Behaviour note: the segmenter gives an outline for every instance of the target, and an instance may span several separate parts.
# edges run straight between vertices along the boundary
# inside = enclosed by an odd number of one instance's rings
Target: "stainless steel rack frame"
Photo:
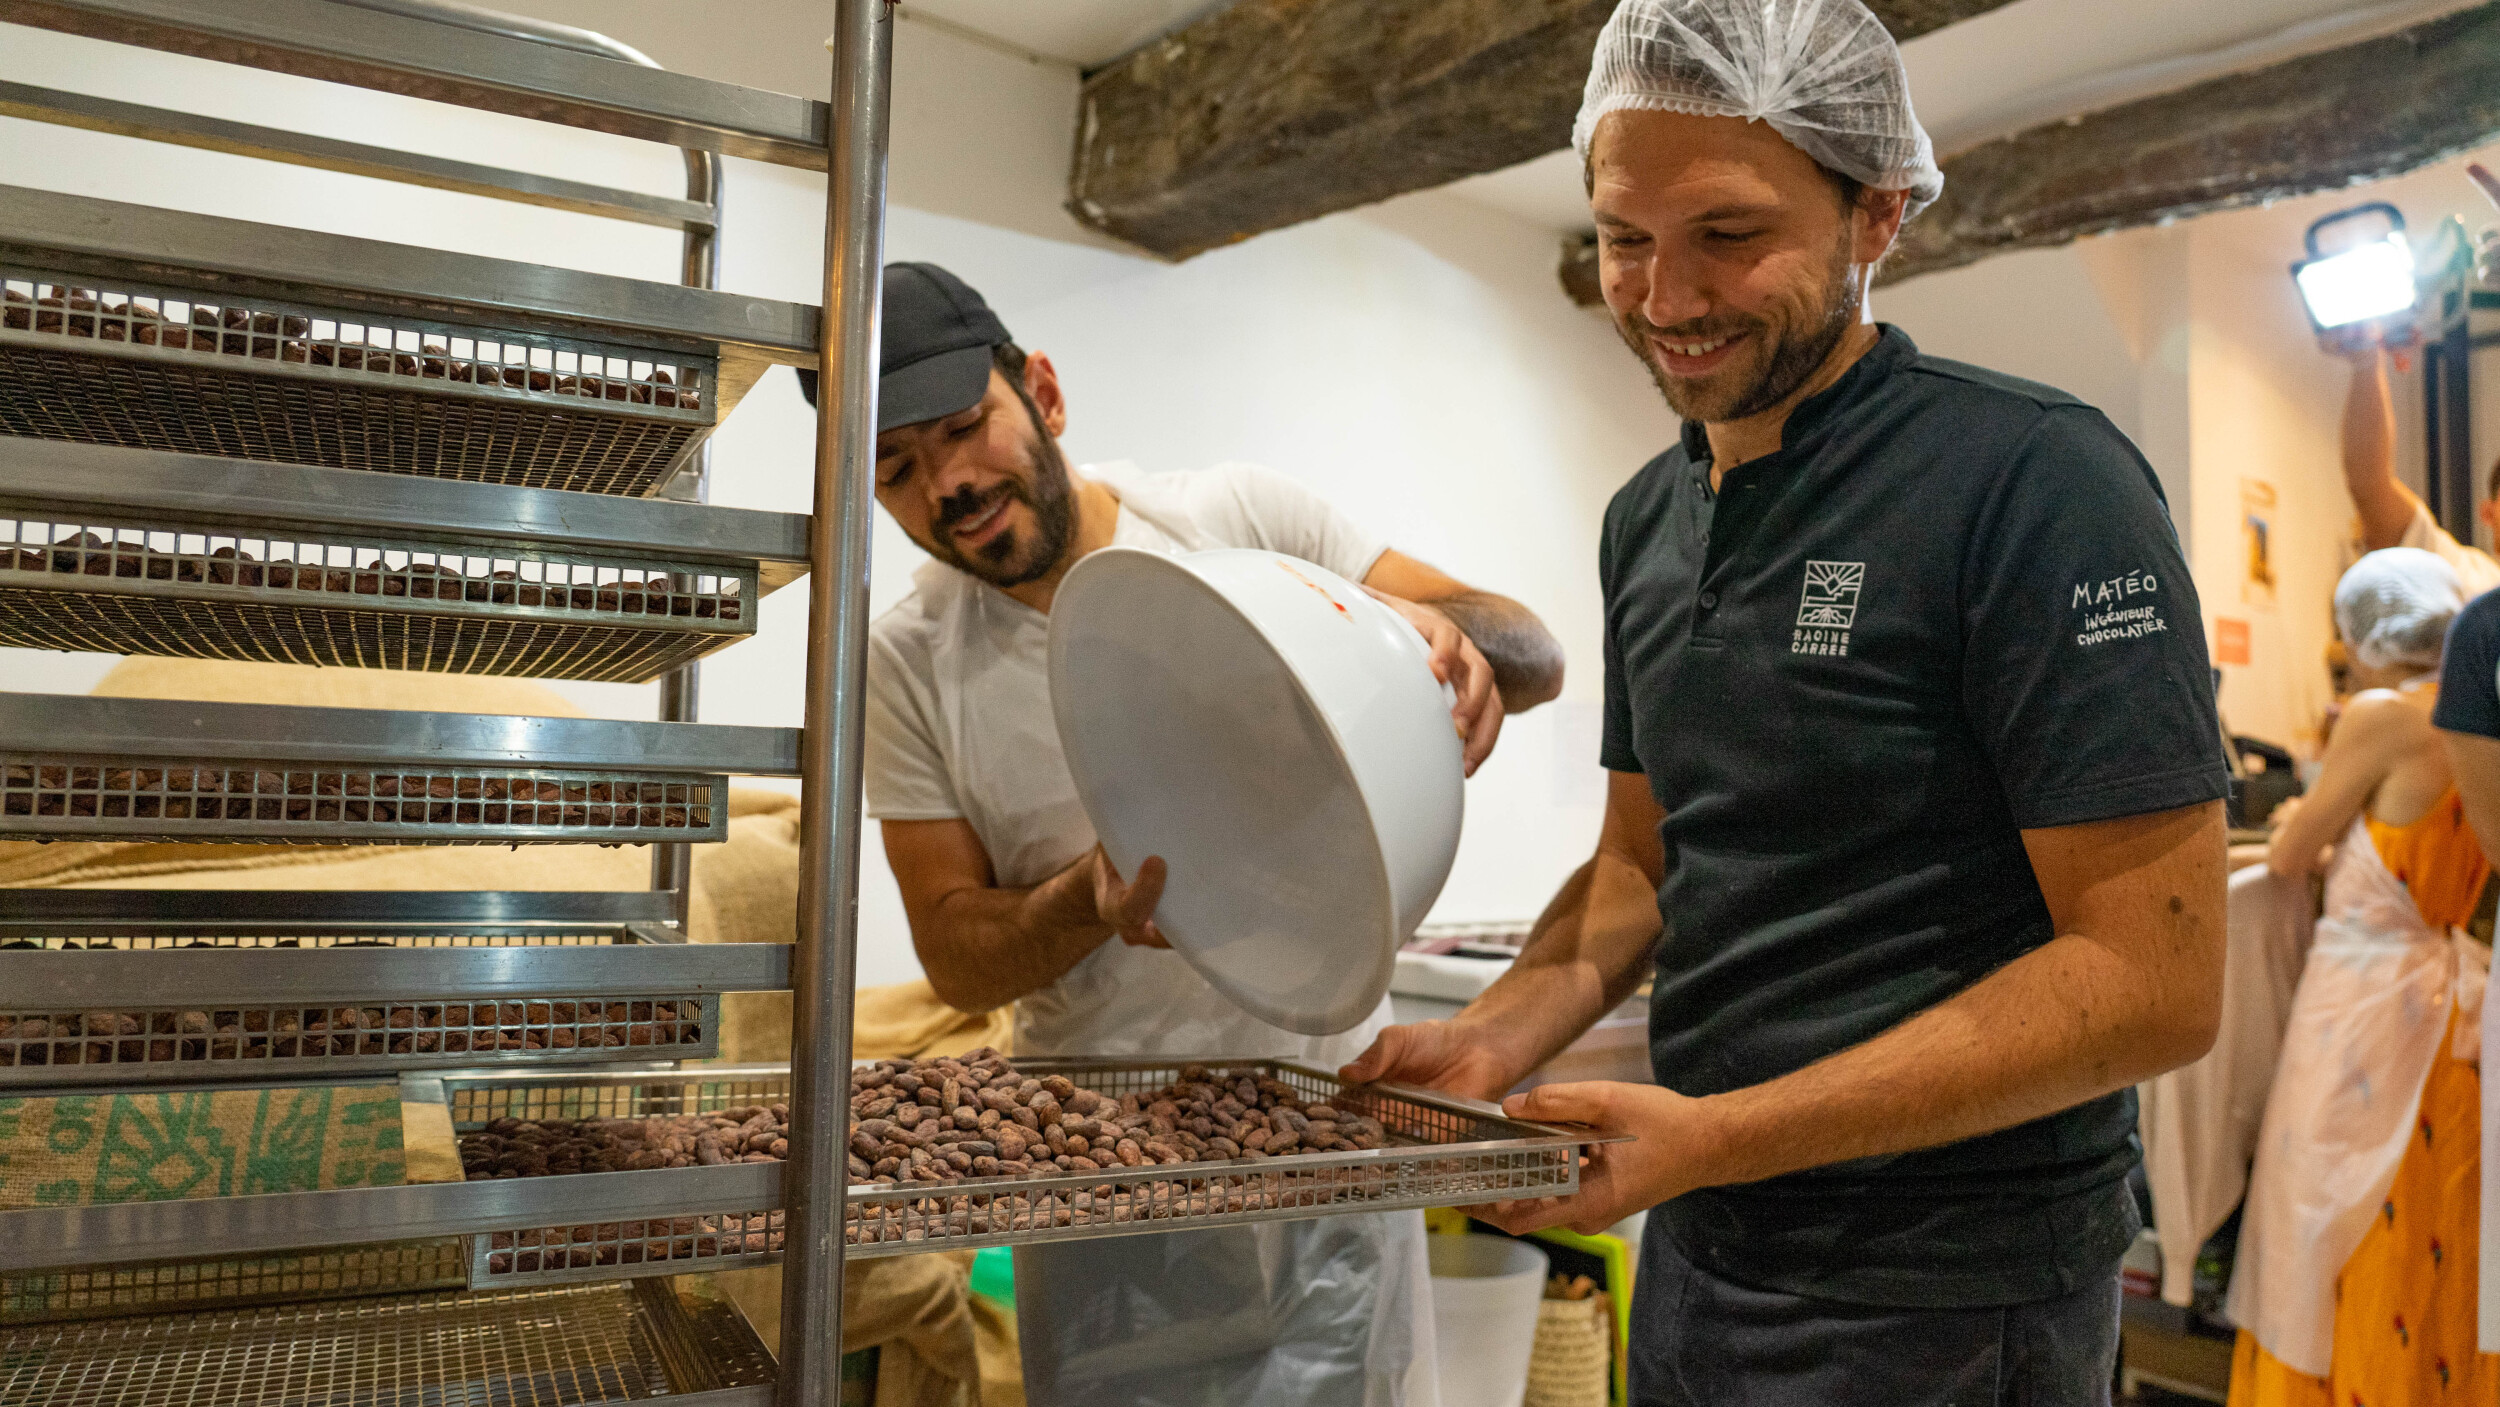
[[[787,945],[687,945],[680,931],[649,919],[656,907],[635,894],[551,895],[514,917],[482,920],[463,903],[469,896],[204,891],[114,892],[120,914],[75,890],[13,896],[0,920],[0,947],[12,948],[9,989],[0,1000],[0,1089],[70,1090],[102,1084],[322,1078],[402,1070],[709,1058],[717,1052],[720,993],[788,987]]]
[[[334,1250],[290,1252],[244,1258],[185,1260],[142,1265],[77,1266],[0,1275],[0,1325],[40,1323],[338,1297],[468,1288],[467,1245],[461,1237]]]
[[[206,703],[0,693],[0,839],[163,839],[321,843],[704,842],[727,836],[727,774],[792,775],[798,740],[793,730],[616,721]]]
[[[279,428],[305,418],[267,398],[360,397],[378,413],[414,394],[433,416],[627,417],[668,448],[659,473],[589,486],[699,502],[706,496],[702,423],[716,421],[769,362],[822,366],[814,513],[806,526],[811,622],[803,730],[703,730],[559,720],[367,717],[0,696],[0,748],[13,750],[30,803],[58,794],[66,814],[0,832],[126,836],[167,830],[174,773],[230,827],[245,817],[309,838],[346,839],[346,773],[425,777],[469,826],[518,803],[510,789],[545,767],[597,770],[663,789],[737,773],[804,774],[799,941],[788,951],[799,1064],[786,1075],[799,1102],[789,1162],[621,1175],[594,1189],[478,1183],[0,1213],[0,1276],[62,1268],[105,1281],[200,1257],[321,1257],[339,1248],[682,1213],[710,1205],[787,1203],[782,1357],[768,1388],[750,1341],[643,1333],[660,1357],[613,1350],[618,1323],[656,1314],[654,1280],[461,1297],[412,1296],[13,1332],[0,1340],[0,1394],[73,1404],[99,1380],[125,1401],[210,1404],[330,1390],[298,1369],[316,1361],[390,1393],[482,1392],[517,1405],[667,1393],[694,1402],[817,1407],[837,1396],[841,1353],[843,1122],[849,1061],[869,536],[893,0],[837,0],[830,104],[670,74],[604,37],[442,0],[0,0],[0,19],[668,143],[687,153],[684,203],[13,85],[0,91],[0,113],[684,229],[683,289],[29,192],[0,192],[0,258],[22,272],[24,305],[0,302],[0,354],[71,360],[78,376],[205,385]],[[830,171],[823,309],[712,295],[721,177],[717,153]],[[419,902],[334,899],[320,926],[371,932],[395,948],[341,952],[338,940],[302,957],[438,961],[398,919],[459,918],[545,937],[594,906],[524,895],[460,895]],[[229,949],[252,949],[285,909],[239,895],[228,910],[194,899],[172,905]],[[149,918],[91,893],[117,950],[7,952],[0,962],[153,958]],[[689,847],[665,842],[654,849],[654,894],[621,923],[683,923]],[[694,665],[663,676],[662,718],[695,717]],[[295,815],[295,772],[341,773],[336,822],[313,776],[309,819]],[[515,948],[480,942],[440,961],[474,964]],[[604,1316],[606,1338],[587,1348],[575,1307]],[[629,944],[586,960],[658,955],[666,945]],[[689,822],[622,838],[697,839]],[[558,386],[560,351],[577,357],[569,398]],[[221,790],[196,787],[209,762]]]
[[[464,6],[385,0],[0,0],[0,21],[51,29],[623,135],[677,146],[851,176],[828,152],[841,152],[832,130],[841,119],[847,69],[868,67],[869,54],[838,51],[835,104],[599,60],[623,47],[577,30]]]
[[[255,463],[89,445],[17,441],[0,460],[0,645],[221,659],[643,682],[755,633],[760,598],[805,571],[804,517],[644,500]]]
[[[535,1290],[404,1295],[16,1327],[0,1331],[0,1401],[62,1407],[261,1407],[274,1402],[492,1403],[497,1407],[556,1407],[658,1398],[688,1407],[761,1407],[772,1400],[773,1362],[733,1307],[700,1281],[639,1281]]]
[[[0,430],[12,435],[637,496],[657,488],[686,464],[723,414],[772,360],[799,362],[813,308],[9,186],[0,190]]]
[[[1266,1073],[1304,1092],[1380,1120],[1396,1142],[1381,1150],[960,1182],[848,1187],[847,1254],[862,1257],[1178,1230],[1190,1227],[1556,1195],[1576,1191],[1580,1150],[1604,1138],[1508,1118],[1496,1106],[1395,1086],[1347,1087],[1326,1072],[1284,1061],[1210,1059],[1199,1061],[1022,1061],[1019,1070],[1061,1074],[1108,1095],[1162,1087],[1188,1063]],[[0,1272],[15,1274],[68,1264],[149,1262],[186,1255],[240,1256],[467,1234],[473,1285],[614,1278],[776,1263],[787,1247],[789,1168],[774,1162],[0,1212]],[[792,1101],[792,1066],[743,1065],[614,1072],[454,1072],[401,1078],[403,1103],[444,1102],[455,1131],[503,1118],[611,1118],[704,1112]]]

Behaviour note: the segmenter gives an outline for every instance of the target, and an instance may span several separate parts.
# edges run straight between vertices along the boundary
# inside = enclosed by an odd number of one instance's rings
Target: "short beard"
[[[1040,413],[1023,386],[1014,387],[1026,411],[1030,432],[1026,448],[1030,483],[1009,482],[986,496],[959,495],[941,504],[932,526],[934,540],[921,545],[939,560],[1002,590],[1023,585],[1045,576],[1060,565],[1074,538],[1076,501],[1071,471],[1057,442],[1042,430]],[[1004,533],[970,555],[956,545],[950,529],[1007,499],[1022,501],[1034,510],[1036,534],[1028,549],[1015,532]]]
[[[1754,380],[1731,395],[1704,393],[1669,376],[1654,360],[1650,336],[1665,333],[1632,311],[1615,319],[1618,333],[1647,370],[1671,408],[1685,420],[1722,424],[1745,420],[1771,410],[1797,392],[1824,365],[1858,319],[1862,304],[1860,285],[1849,257],[1851,250],[1845,235],[1835,250],[1822,298],[1823,314],[1807,332],[1778,338]],[[1747,330],[1765,334],[1769,325],[1753,318]]]

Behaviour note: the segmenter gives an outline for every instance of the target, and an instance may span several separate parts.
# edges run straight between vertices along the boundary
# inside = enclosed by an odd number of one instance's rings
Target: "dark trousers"
[[[2117,1349],[2119,1293],[2117,1274],[2056,1299],[1985,1309],[1902,1309],[1848,1304],[1741,1286],[1693,1266],[1654,1219],[1644,1236],[1631,1325],[1630,1382],[1635,1407],[2108,1407]]]

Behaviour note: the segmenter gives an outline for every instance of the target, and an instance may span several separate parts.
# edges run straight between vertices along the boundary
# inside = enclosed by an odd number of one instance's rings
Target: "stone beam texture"
[[[1236,4],[1090,75],[1083,90],[1067,207],[1081,222],[1173,260],[1327,214],[1516,164],[1567,146],[1595,40],[1615,0],[1239,0]],[[1870,6],[1896,36],[1905,39],[1999,7],[2008,0],[1871,0]]]
[[[1947,184],[1942,199],[1908,226],[1883,274],[1886,283],[1961,265],[2007,250],[2062,244],[2083,236],[2348,186],[2398,175],[2500,139],[2500,3],[2487,3],[2378,39],[2023,132],[1957,155],[1943,163]]]

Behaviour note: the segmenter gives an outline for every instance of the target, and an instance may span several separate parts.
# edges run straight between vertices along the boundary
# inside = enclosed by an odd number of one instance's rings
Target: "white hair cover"
[[[2337,585],[2333,605],[2337,627],[2352,655],[2363,665],[2380,669],[2400,664],[2429,670],[2439,665],[2448,628],[2465,603],[2463,592],[2454,570],[2435,554],[2418,548],[2396,547],[2368,553],[2346,572]]]
[[[1909,191],[1913,216],[1940,196],[1944,184],[1928,136],[1915,117],[1897,44],[1859,0],[1622,0],[1601,32],[1572,141],[1585,161],[1601,118],[1619,110],[1654,110],[1761,120],[1820,164],[1874,189]]]

